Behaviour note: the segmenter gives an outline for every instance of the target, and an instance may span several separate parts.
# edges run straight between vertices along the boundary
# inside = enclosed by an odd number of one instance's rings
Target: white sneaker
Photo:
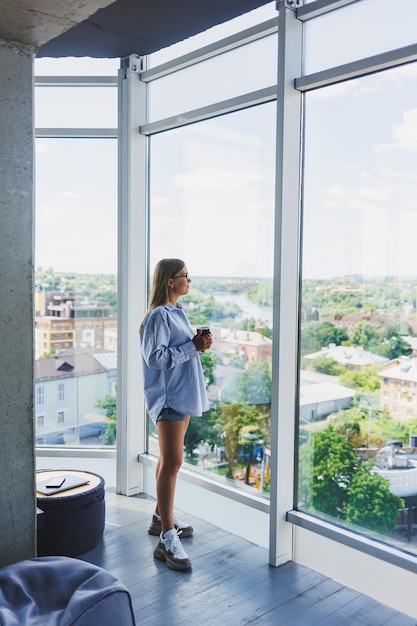
[[[154,552],[154,557],[159,560],[166,562],[168,567],[175,570],[183,570],[191,568],[191,561],[183,548],[177,530],[174,528],[166,532],[164,538],[161,533],[159,542]]]
[[[192,526],[181,521],[175,514],[173,518],[175,529],[179,532],[181,532],[181,539],[191,536],[194,530]],[[152,522],[148,529],[148,533],[155,536],[159,536],[162,531],[161,521],[160,516],[154,513],[152,517]]]

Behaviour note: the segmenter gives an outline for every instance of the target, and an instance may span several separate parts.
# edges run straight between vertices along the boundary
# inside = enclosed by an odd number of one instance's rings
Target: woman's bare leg
[[[189,418],[184,421],[170,420],[164,420],[157,422],[158,438],[160,451],[160,455],[157,466],[156,484],[157,500],[157,509],[161,518],[162,533],[163,535],[170,529],[174,528],[173,514],[175,490],[177,475],[183,460],[183,452],[185,431],[188,426]]]
[[[155,470],[156,484],[158,483],[158,478],[160,467],[160,458],[158,458]],[[155,510],[155,512],[158,516],[159,514],[159,507],[158,500],[157,499]]]
[[[156,479],[156,483],[158,486],[158,478],[161,464],[161,460],[159,456],[156,466],[155,473]],[[184,432],[183,436],[185,439],[185,435],[189,424],[190,418],[188,414],[185,418],[184,422],[180,422],[184,425]],[[159,504],[158,497],[157,499],[155,513],[160,516]],[[183,439],[182,448],[183,448],[184,441]],[[159,431],[158,433],[158,438],[159,436]],[[157,490],[158,492],[158,487]]]

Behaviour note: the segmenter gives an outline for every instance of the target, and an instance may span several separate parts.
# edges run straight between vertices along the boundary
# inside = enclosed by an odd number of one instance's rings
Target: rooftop
[[[334,344],[330,344],[326,347],[322,347],[320,351],[306,355],[304,358],[311,360],[323,357],[331,359],[343,365],[360,366],[366,366],[378,363],[388,362],[387,358],[375,354],[364,350],[362,347],[348,346],[338,346]]]
[[[377,374],[380,376],[386,378],[401,380],[411,382],[417,382],[417,357],[402,357],[389,362],[386,367],[382,371]]]
[[[116,353],[102,349],[92,348],[71,348],[73,349],[64,350],[53,356],[36,360],[35,365],[35,381],[38,382],[84,375],[102,373],[107,371],[116,369],[117,365],[117,357]]]
[[[260,347],[261,346],[272,346],[272,340],[258,332],[254,331],[241,330],[235,329],[231,330],[226,328],[221,328],[221,341],[236,344]]]

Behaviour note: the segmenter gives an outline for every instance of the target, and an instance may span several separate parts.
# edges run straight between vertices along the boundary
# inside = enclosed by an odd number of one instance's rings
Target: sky
[[[159,156],[153,160],[151,212],[152,259],[155,263],[162,256],[183,256],[194,275],[272,275],[272,234],[274,167],[274,105],[267,105],[268,126],[257,112],[243,112],[234,117],[221,118],[186,128],[183,133],[173,132],[152,139],[151,153]],[[111,140],[39,139],[36,148],[37,196],[36,267],[67,272],[117,273],[117,191],[116,142]],[[170,79],[163,81],[163,92],[159,87],[151,90],[150,99],[153,104],[153,118],[164,117],[187,108],[193,108],[272,84],[276,79],[276,37],[251,45],[242,59],[234,52],[222,55],[221,74],[218,61],[200,64],[197,73],[194,68],[185,71],[188,80],[195,82],[197,74],[202,82],[190,101],[190,91],[179,89],[177,77],[173,88]],[[115,127],[117,123],[117,102],[108,89],[87,89],[83,98],[79,89],[41,87],[36,99],[36,127]],[[94,60],[62,59],[39,59],[35,65],[35,74],[87,75],[96,73]],[[232,26],[221,25],[197,37],[199,45],[205,45],[219,36],[224,37],[232,32],[253,25],[253,19],[246,15],[237,19]],[[191,38],[155,55],[159,63],[191,49]],[[261,22],[277,15],[274,2],[257,12],[257,21]],[[110,74],[117,74],[116,62],[97,61],[100,75],[107,66]],[[271,62],[262,67],[262,61],[269,50]],[[253,129],[256,119],[262,130]],[[232,255],[230,247],[239,243]],[[249,219],[253,228],[246,228]]]
[[[417,65],[412,64],[311,93],[307,96],[305,131],[306,136],[303,259],[304,277],[328,277],[330,264],[334,275],[361,273],[370,276],[417,275],[415,241],[417,230],[417,171],[416,164],[417,142]]]
[[[302,256],[303,278],[326,278],[358,273],[370,276],[416,274],[415,236],[417,232],[417,64],[409,65],[312,92],[306,95]],[[275,104],[271,103],[151,137],[151,206],[151,266],[162,256],[177,256],[185,260],[191,275],[271,277],[273,268]],[[117,148],[115,140],[42,139],[37,141],[36,162],[37,189],[36,266],[66,272],[117,273]],[[312,72],[369,55],[415,42],[417,2],[408,0],[394,15],[389,0],[364,0],[308,24],[305,42],[307,71]],[[171,77],[152,87],[150,95],[151,119],[167,116],[248,91],[272,84],[276,71],[276,41],[253,47],[240,61],[235,53],[187,71],[193,90],[187,90],[179,77]],[[40,88],[36,101],[36,126],[116,126],[117,106],[114,89],[89,89],[82,101],[77,90]],[[40,59],[35,66],[37,74],[116,74],[118,62],[69,59]],[[155,55],[155,63],[191,49],[191,39]],[[260,21],[274,16],[273,3],[261,13]],[[210,31],[198,37],[202,46],[214,37]],[[245,16],[237,22],[243,28],[250,25]],[[220,26],[220,36],[228,36],[228,26]]]

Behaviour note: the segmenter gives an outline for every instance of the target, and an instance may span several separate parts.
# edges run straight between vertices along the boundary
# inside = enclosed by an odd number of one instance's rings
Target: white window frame
[[[57,401],[60,402],[64,402],[65,400],[65,383],[58,383],[57,386]]]
[[[34,81],[36,87],[44,86],[49,87],[63,87],[82,86],[107,87],[112,86],[117,90],[119,83],[118,76],[35,76]],[[36,127],[35,132],[36,138],[58,139],[69,138],[84,138],[88,139],[103,138],[118,139],[118,128],[98,128],[50,127],[46,128]],[[36,457],[58,457],[63,458],[67,456],[73,458],[94,458],[113,459],[117,456],[115,447],[104,448],[77,447],[71,448],[67,446],[58,446],[50,446],[36,447]]]
[[[387,566],[386,571],[402,571],[407,583],[394,599],[391,595],[391,606],[395,605],[403,612],[408,601],[407,591],[410,587],[408,581],[413,580],[405,575],[409,572],[417,573],[417,557],[390,545],[376,541],[365,535],[360,535],[347,529],[320,519],[310,514],[298,511],[295,507],[286,514],[286,519],[297,527],[294,536],[294,553],[296,558],[302,553],[309,554],[303,562],[331,576],[337,572],[335,578],[356,589],[360,585],[364,593],[368,593],[382,602],[386,602],[390,586],[384,585],[376,593],[370,581],[369,567]],[[332,68],[311,74],[288,77],[287,85],[292,84],[300,93],[352,79],[406,64],[417,60],[417,44],[414,44]],[[323,13],[337,9],[353,2],[366,0],[319,0],[294,9],[295,18],[303,21],[317,17]],[[348,567],[344,572],[340,571],[340,559],[345,557],[355,559],[356,567],[350,572]],[[314,541],[317,554],[324,554],[325,546],[333,552],[326,559],[313,557],[307,543]],[[282,36],[281,21],[282,13],[290,11],[288,0],[280,0],[280,17],[279,28]],[[283,157],[283,163],[289,157],[287,152]],[[400,381],[394,380],[394,384],[397,389]],[[350,556],[350,549],[354,549],[354,555]],[[391,565],[398,569],[388,569]],[[281,420],[285,418],[281,412]],[[395,406],[394,414],[398,413]],[[296,315],[297,310],[291,312]]]
[[[39,406],[44,406],[45,402],[45,389],[44,385],[37,385],[36,390],[36,405]]]
[[[119,319],[118,376],[118,420],[123,419],[121,430],[122,438],[125,425],[131,432],[136,428],[136,437],[126,434],[126,445],[118,438],[118,463],[122,469],[118,473],[118,490],[122,493],[134,493],[142,490],[155,496],[154,473],[156,458],[146,454],[146,419],[142,389],[139,356],[138,329],[141,317],[146,309],[149,268],[148,258],[147,137],[152,134],[265,102],[276,100],[276,86],[264,89],[150,124],[146,120],[146,85],[151,78],[145,67],[146,59],[132,56],[124,60],[124,66],[120,74],[121,83],[119,108],[121,112],[119,141],[120,149],[119,169],[121,185],[119,209],[120,213],[119,232],[119,293],[122,315]],[[227,518],[230,530],[235,530],[236,516],[245,521],[240,527],[240,532],[253,539],[253,529],[258,528],[268,547],[270,501],[265,498],[248,494],[231,486],[217,482],[188,470],[182,469],[176,492],[176,502],[179,507],[184,493],[184,503],[193,499],[193,494],[201,500],[201,488],[205,489],[204,508],[201,513],[207,519],[220,524]],[[129,459],[134,458],[135,448],[143,472],[139,485],[128,480]],[[230,515],[224,514],[222,520],[211,516],[214,511],[224,510],[223,504],[230,507]],[[221,506],[211,506],[211,496],[223,498]],[[291,557],[291,539],[289,535],[284,560]],[[265,24],[265,35],[270,34],[271,22]],[[196,50],[194,62],[202,60],[201,55]],[[126,452],[125,462],[122,457],[124,448]],[[141,80],[142,74],[146,77],[146,82]],[[188,54],[187,64],[192,62]],[[175,71],[172,63],[169,71]],[[133,380],[135,384],[129,385],[129,380]],[[136,444],[130,449],[133,440]]]

